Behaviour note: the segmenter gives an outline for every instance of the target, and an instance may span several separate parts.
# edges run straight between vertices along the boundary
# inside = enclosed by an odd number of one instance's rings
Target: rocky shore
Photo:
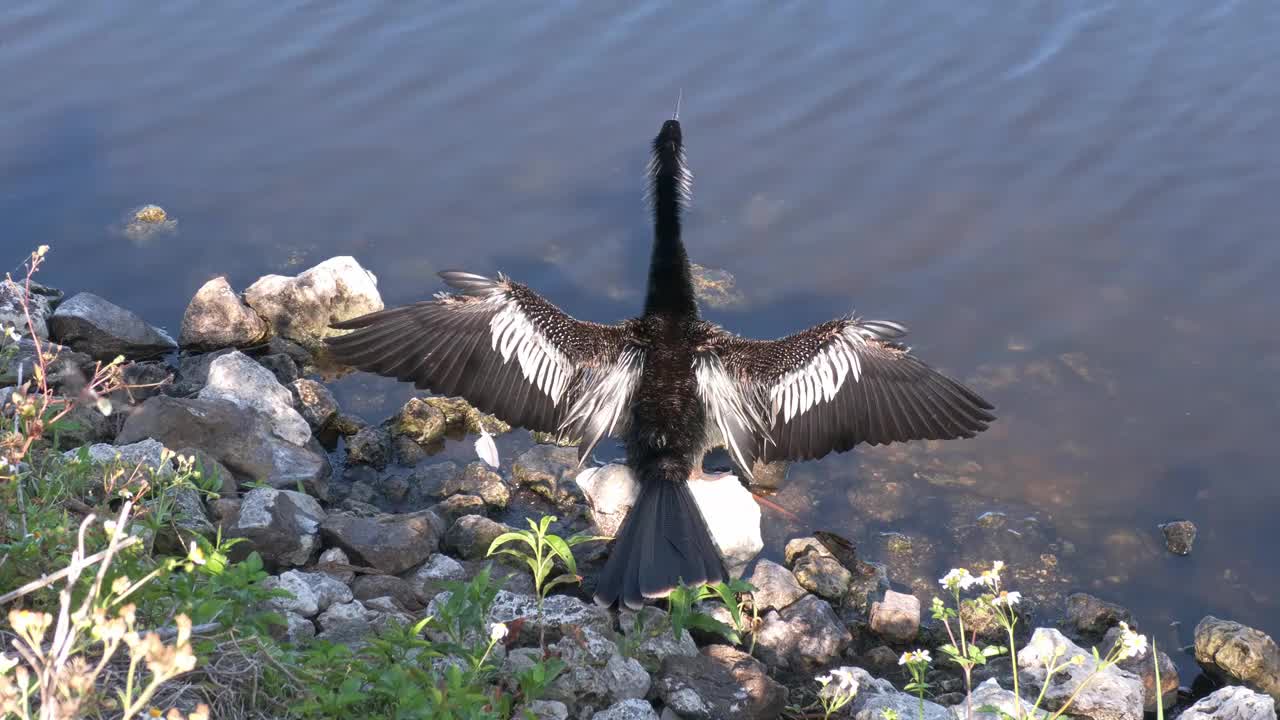
[[[123,377],[135,387],[110,396],[111,413],[78,407],[75,430],[59,436],[60,450],[104,463],[118,456],[165,472],[172,455],[194,456],[221,483],[210,498],[192,491],[174,499],[176,537],[151,537],[150,542],[184,545],[191,535],[241,537],[236,553],[258,552],[271,576],[267,583],[288,593],[270,602],[287,620],[279,632],[287,642],[329,641],[357,645],[389,622],[409,624],[438,612],[446,581],[468,579],[487,567],[504,581],[487,619],[515,629],[502,645],[502,674],[509,679],[540,654],[539,637],[567,665],[542,699],[527,708],[536,718],[634,719],[815,717],[790,711],[814,701],[817,676],[840,670],[857,681],[858,695],[834,717],[881,720],[889,709],[902,718],[997,717],[977,709],[989,704],[1013,713],[1013,668],[1007,654],[976,668],[970,703],[959,670],[941,660],[948,633],[928,612],[928,594],[895,592],[888,563],[861,558],[829,537],[788,537],[781,563],[763,558],[759,504],[735,478],[703,485],[696,491],[731,568],[754,586],[750,638],[736,646],[705,632],[645,631],[670,626],[665,610],[652,606],[639,613],[601,609],[590,602],[592,579],[607,554],[606,542],[576,547],[582,584],[561,586],[547,599],[540,617],[528,569],[485,557],[494,538],[540,516],[554,515],[558,535],[614,533],[635,494],[630,474],[619,464],[577,469],[575,450],[519,435],[521,450],[494,468],[479,460],[461,463],[436,457],[448,442],[484,431],[501,436],[512,428],[457,398],[415,397],[377,425],[342,410],[327,386],[322,344],[331,323],[383,308],[375,277],[350,257],[336,257],[292,277],[266,275],[240,293],[219,277],[195,291],[176,339],[125,309],[88,292],[68,296],[40,287],[31,304],[36,334],[62,348],[52,376],[54,390],[71,396],[92,362],[124,355]],[[1206,616],[1195,628],[1194,655],[1205,675],[1189,690],[1168,655],[1146,649],[1107,669],[1076,695],[1092,659],[1050,678],[1043,707],[1052,712],[1074,696],[1068,715],[1099,720],[1140,719],[1161,701],[1169,717],[1273,719],[1280,694],[1280,651],[1270,636],[1237,623]],[[1055,658],[1091,657],[1090,647],[1111,648],[1123,626],[1143,627],[1126,608],[1077,592],[1060,607],[1023,610],[1017,633],[1020,688],[1027,705],[1039,694]],[[904,651],[931,650],[929,700],[904,691],[911,678],[900,662]],[[32,374],[34,348],[26,338],[0,373],[0,405],[7,399],[2,388]],[[975,604],[961,617],[977,639],[1002,643],[1004,630]],[[1187,522],[1163,527],[1171,552],[1190,552],[1196,529]],[[16,324],[20,284],[0,284],[0,324]],[[706,612],[725,616],[724,607],[707,605]]]

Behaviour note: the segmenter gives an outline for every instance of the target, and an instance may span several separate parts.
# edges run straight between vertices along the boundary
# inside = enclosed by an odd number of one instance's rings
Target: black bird
[[[715,583],[727,578],[723,562],[688,486],[709,447],[725,446],[741,474],[750,477],[755,460],[810,460],[866,443],[971,437],[988,427],[994,407],[964,385],[933,370],[897,341],[907,333],[901,324],[841,317],[778,340],[746,340],[700,318],[680,225],[692,189],[679,121],[666,120],[653,144],[647,180],[655,234],[643,315],[611,325],[577,321],[525,286],[500,274],[496,279],[453,270],[439,274],[455,293],[333,324],[333,328],[354,331],[326,341],[337,361],[447,395],[458,395],[513,425],[578,441],[581,462],[605,435],[625,441],[628,463],[640,479],[641,491],[622,527],[596,586],[595,600],[605,606],[620,600],[631,608],[668,594],[677,584]]]

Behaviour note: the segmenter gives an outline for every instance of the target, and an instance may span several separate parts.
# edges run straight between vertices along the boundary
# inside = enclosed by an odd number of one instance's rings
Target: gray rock
[[[920,629],[920,601],[913,595],[899,593],[891,590],[885,593],[883,600],[873,603],[870,618],[872,631],[890,641],[905,644],[914,640]]]
[[[285,568],[306,565],[319,547],[319,524],[325,517],[325,512],[314,498],[298,492],[268,488],[255,488],[242,498],[239,514],[227,529],[228,537],[244,537],[249,541],[232,547],[233,556],[243,557],[251,550],[258,551],[268,569]]]
[[[161,395],[150,398],[127,419],[116,442],[131,443],[151,437],[169,447],[192,447],[204,450],[243,480],[267,484],[275,488],[295,488],[300,485],[321,498],[326,497],[330,468],[327,457],[314,442],[301,447],[277,436],[269,420],[254,410],[243,408],[228,400],[180,399]]]
[[[1228,686],[1220,689],[1191,705],[1179,716],[1179,720],[1277,720],[1275,701],[1272,697],[1239,686]]]
[[[168,365],[160,361],[129,362],[121,368],[122,380],[130,389],[120,389],[111,394],[110,399],[116,407],[121,408],[139,404],[148,398],[161,392],[172,380],[172,373]]]
[[[448,496],[459,494],[475,495],[481,498],[489,508],[497,510],[505,509],[510,501],[510,492],[500,475],[494,472],[483,462],[475,461],[467,465],[461,473],[445,481],[442,488],[442,494]]]
[[[209,280],[198,290],[189,304],[183,316],[179,339],[180,346],[209,350],[228,347],[243,347],[259,343],[266,338],[268,330],[266,323],[250,308],[244,304],[225,278],[220,276]]]
[[[335,568],[331,566],[346,566],[351,564],[348,555],[340,548],[333,547],[325,550],[320,554],[317,563],[317,569],[337,581],[348,586],[354,579],[355,575],[354,571]]]
[[[1164,536],[1167,548],[1176,555],[1189,555],[1192,550],[1197,534],[1197,526],[1192,522],[1185,519],[1164,524],[1159,526]]]
[[[1099,665],[1090,652],[1085,651],[1054,629],[1037,628],[1029,642],[1019,652],[1017,657],[1023,689],[1034,696],[1045,683],[1048,665],[1069,663],[1055,674],[1045,690],[1042,707],[1051,711],[1060,710]],[[1139,676],[1113,665],[1094,676],[1065,710],[1071,716],[1093,720],[1142,720],[1144,701],[1143,686]],[[1077,656],[1083,658],[1079,664],[1068,662]]]
[[[103,443],[93,444],[87,448],[88,459],[93,464],[113,468],[131,469],[139,466],[152,472],[156,477],[165,478],[172,477],[174,470],[173,461],[161,462],[165,446],[156,440],[147,438],[136,442],[117,445]],[[80,450],[70,450],[63,453],[63,457],[68,460],[76,460]]]
[[[1083,638],[1095,641],[1099,639],[1111,628],[1116,626],[1121,622],[1132,623],[1132,616],[1128,610],[1116,604],[1104,601],[1086,593],[1075,593],[1066,598],[1066,612],[1065,626]]]
[[[46,363],[50,390],[73,394],[82,390],[86,380],[93,370],[94,360],[88,355],[50,341],[42,341],[40,350],[46,354],[55,354],[54,361]],[[24,336],[17,344],[17,348],[5,363],[0,363],[0,385],[15,385],[19,378],[26,379],[33,377],[34,369],[38,365],[36,347],[33,341]],[[0,347],[11,348],[11,341],[0,341]]]
[[[48,323],[50,335],[56,341],[100,360],[110,360],[119,355],[129,358],[150,357],[177,349],[177,343],[166,333],[148,324],[137,315],[90,293],[82,292],[63,302],[49,318]]]
[[[312,620],[295,613],[285,612],[282,616],[286,624],[282,627],[276,626],[272,628],[272,634],[277,640],[299,645],[309,643],[316,635],[316,627]]]
[[[366,464],[380,470],[385,468],[389,462],[391,449],[390,436],[385,428],[374,426],[367,426],[348,439],[346,444],[347,458],[347,463],[355,463]]]
[[[1048,717],[1049,713],[1037,709],[1033,714],[1033,703],[1023,698],[1021,704],[1021,714],[1018,708],[1018,699],[1012,691],[1003,689],[995,679],[991,678],[974,688],[969,704],[974,710],[974,720],[991,720],[996,717],[993,713],[984,713],[978,709],[989,705],[996,708],[1012,717],[1033,718],[1037,720]],[[956,720],[968,720],[967,705],[963,701],[951,707],[951,712]]]
[[[585,706],[599,707],[628,699],[644,698],[651,686],[651,678],[636,659],[623,657],[607,631],[603,632],[591,627],[584,627],[576,636],[563,638],[549,647],[549,652],[558,655],[567,667],[547,688],[546,698],[564,702],[571,710]]]
[[[494,539],[503,533],[510,532],[512,528],[479,515],[465,515],[454,521],[444,536],[443,547],[462,559],[473,560],[485,557]]]
[[[346,513],[329,515],[321,525],[321,532],[327,544],[342,548],[356,563],[369,566],[389,574],[398,574],[420,564],[438,549],[440,533],[439,517],[428,511],[391,515],[384,514],[374,517],[361,517]]]
[[[176,555],[185,555],[186,549],[196,536],[212,538],[216,535],[216,530],[206,511],[204,501],[199,491],[188,485],[167,487],[164,491],[167,506],[171,515],[165,527],[156,537],[157,549]],[[146,504],[154,511],[160,503],[151,501]]]
[[[852,640],[852,636],[828,603],[814,596],[806,596],[781,612],[771,611],[766,615],[756,637],[760,657],[770,665],[805,671],[810,671],[829,664],[839,657]]]
[[[279,336],[293,340],[307,348],[319,349],[322,338],[341,333],[328,328],[331,323],[356,317],[385,308],[376,287],[376,277],[361,267],[353,257],[342,256],[329,259],[295,277],[272,275],[264,276],[251,285],[244,293],[247,304],[257,312]]]
[[[258,364],[270,372],[280,384],[287,387],[299,378],[300,372],[296,363],[289,355],[281,353],[273,353],[261,356],[257,360]]]
[[[1117,664],[1120,668],[1135,674],[1142,680],[1144,696],[1144,710],[1149,713],[1156,712],[1158,699],[1162,700],[1164,708],[1172,708],[1177,700],[1180,681],[1177,667],[1169,656],[1160,650],[1159,654],[1161,691],[1157,692],[1155,670],[1149,645],[1140,654],[1121,660]],[[1108,631],[1099,648],[1099,652],[1114,647],[1122,631],[1117,627]]]
[[[661,668],[664,660],[671,656],[692,656],[698,653],[697,647],[687,630],[681,630],[679,638],[673,636],[669,615],[657,607],[647,606],[638,611],[624,609],[619,612],[619,625],[626,639],[624,643],[628,655],[637,659],[647,671],[655,672]]]
[[[369,599],[363,602],[367,610],[374,614],[374,623],[379,627],[385,627],[389,622],[405,626],[412,624],[414,619],[412,615],[403,608],[393,598],[384,596]],[[495,648],[495,652],[503,652],[499,648]]]
[[[784,551],[786,560],[800,586],[820,596],[837,602],[848,593],[853,576],[816,538],[807,537],[794,539],[788,542]]]
[[[515,642],[524,645],[537,644],[544,624],[546,629],[545,635],[548,643],[557,642],[567,634],[574,636],[577,630],[589,629],[606,636],[612,633],[613,617],[607,610],[566,595],[551,595],[545,599],[542,617],[538,616],[536,598],[529,594],[514,593],[506,590],[499,590],[488,615],[487,623],[505,623],[510,627],[515,620],[522,620]],[[445,591],[436,595],[427,606],[426,615],[438,616],[439,609],[449,598],[451,593]],[[427,632],[437,641],[444,637],[430,627]]]
[[[1195,657],[1207,673],[1214,677],[1225,680],[1234,680],[1280,701],[1280,651],[1272,638],[1263,632],[1236,622],[1221,620],[1212,616],[1206,616],[1197,625],[1195,631]]]
[[[350,589],[356,599],[366,602],[378,598],[389,597],[404,611],[418,611],[425,605],[417,597],[410,583],[398,577],[390,575],[361,575],[356,578],[351,585]]]
[[[472,495],[453,495],[442,501],[431,506],[430,510],[438,514],[450,526],[460,518],[471,515],[483,516],[488,508],[480,497]],[[487,547],[480,552],[487,551]]]
[[[225,532],[238,515],[242,506],[240,498],[215,498],[208,503],[210,517],[216,526]]]
[[[222,349],[205,353],[193,353],[183,352],[179,354],[177,361],[177,368],[175,380],[172,384],[164,388],[164,394],[181,398],[193,397],[202,389],[206,381],[210,364],[218,357],[230,353],[233,349]]]
[[[577,473],[577,452],[575,448],[565,448],[552,445],[536,445],[518,456],[512,464],[512,479],[517,486],[526,488],[559,506],[570,504],[583,495],[573,478]]]
[[[11,326],[22,336],[30,336],[27,320],[27,311],[29,310],[36,336],[46,340],[49,336],[47,321],[50,314],[50,298],[34,291],[28,296],[24,282],[6,278],[0,281],[0,327]],[[23,310],[25,298],[27,309]]]
[[[452,581],[460,581],[466,578],[466,571],[462,564],[447,555],[436,553],[431,556],[407,578],[408,582],[418,601],[425,605],[440,592],[444,590],[444,583]]]
[[[301,573],[290,571],[278,576],[272,576],[265,579],[262,583],[262,587],[267,590],[274,590],[279,589],[288,592],[289,596],[272,597],[268,602],[268,606],[281,612],[292,613],[305,618],[312,618],[320,612],[318,597],[310,585],[301,577]]]
[[[254,410],[269,419],[273,431],[280,438],[299,447],[307,445],[311,438],[311,429],[307,422],[294,408],[292,395],[288,389],[280,384],[272,373],[239,351],[234,351],[218,357],[211,362],[205,384],[198,394],[199,399],[228,401],[239,407]]]
[[[320,629],[317,638],[336,643],[350,644],[362,641],[377,628],[378,613],[369,611],[360,601],[354,600],[346,603],[338,603],[331,606],[316,619]]]
[[[834,669],[832,673],[838,672],[850,674],[857,689],[857,694],[846,708],[847,715],[856,720],[883,720],[885,711],[891,711],[903,719],[920,717],[920,700],[916,696],[899,691],[887,680],[873,678],[865,669],[847,666]],[[925,700],[923,717],[927,720],[951,720],[952,716],[947,709],[936,703]]]
[[[734,476],[725,476],[716,480],[699,480],[688,483],[690,490],[705,519],[730,573],[738,577],[764,546],[760,531],[760,508],[751,495]],[[603,534],[614,534],[639,493],[639,485],[633,471],[625,465],[613,464],[597,468],[589,468],[577,474],[574,480],[592,511],[594,522]],[[562,480],[553,474],[561,462],[576,461],[574,451],[549,445],[539,445],[521,455],[513,471],[517,481],[552,499],[563,499]],[[561,475],[572,475],[567,471],[561,471]]]
[[[642,699],[628,699],[615,704],[604,710],[595,713],[591,716],[591,720],[660,720],[650,703]]]
[[[714,645],[692,655],[671,655],[664,660],[655,687],[658,695],[668,707],[684,718],[697,718],[701,720],[716,720],[720,718],[743,718],[747,720],[761,720],[777,718],[785,707],[788,695],[785,688],[768,676],[765,666],[747,654],[725,645]]]
[[[307,378],[303,378],[293,381],[290,385],[290,389],[294,398],[295,406],[303,418],[314,431],[323,430],[334,418],[338,412],[338,405],[333,395],[325,385]]]
[[[749,581],[756,589],[752,596],[757,608],[762,611],[771,609],[782,610],[808,594],[799,584],[792,573],[783,566],[766,559],[762,559],[757,562]]]
[[[535,720],[568,720],[568,708],[563,702],[549,700],[536,700],[529,703],[518,706],[514,709],[512,717],[521,719],[531,716]]]
[[[322,612],[333,604],[350,602],[353,598],[352,590],[343,582],[323,572],[304,572],[292,570],[281,575],[280,577],[291,576],[309,587],[316,599],[318,612]]]

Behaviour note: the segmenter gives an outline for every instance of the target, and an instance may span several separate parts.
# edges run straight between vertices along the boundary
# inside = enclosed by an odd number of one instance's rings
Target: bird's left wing
[[[628,420],[627,409],[643,364],[643,349],[635,345],[626,325],[604,325],[574,319],[525,286],[500,275],[497,279],[461,272],[445,272],[440,275],[457,293],[440,293],[433,299],[332,324],[333,328],[353,332],[325,339],[329,350],[339,362],[378,374],[416,383],[416,387],[447,395],[460,395],[479,408],[515,425],[580,441],[579,456],[584,459],[604,435],[621,435]]]
[[[866,321],[850,317],[824,323],[778,340],[750,340],[716,329],[701,346],[694,362],[699,391],[709,416],[723,435],[724,443],[740,470],[749,476],[755,460],[804,460],[848,450],[863,442],[875,445],[907,440],[973,437],[994,420],[993,406],[970,389],[928,366],[897,341],[907,333],[900,324],[882,321]]]

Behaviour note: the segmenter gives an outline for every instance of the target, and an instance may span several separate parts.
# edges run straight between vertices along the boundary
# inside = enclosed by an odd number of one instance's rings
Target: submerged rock
[[[1164,536],[1167,548],[1174,554],[1184,556],[1190,554],[1197,535],[1197,526],[1192,522],[1185,519],[1164,524],[1159,526]]]
[[[1080,637],[1096,642],[1102,638],[1108,630],[1122,622],[1131,623],[1132,617],[1130,611],[1119,605],[1102,600],[1086,593],[1075,593],[1066,597],[1066,612],[1065,625]]]
[[[208,281],[200,287],[189,304],[183,316],[179,339],[180,346],[209,350],[230,347],[244,347],[262,342],[268,334],[268,327],[261,317],[243,302],[233,290],[225,277],[219,276]]]
[[[1195,658],[1209,675],[1222,680],[1234,680],[1280,701],[1280,651],[1272,638],[1263,632],[1239,623],[1206,616],[1195,627]]]
[[[423,399],[424,403],[440,411],[444,417],[448,429],[469,434],[479,434],[482,429],[493,435],[503,434],[511,430],[510,425],[489,414],[483,413],[461,397],[443,397],[436,396]]]
[[[1276,720],[1275,700],[1271,697],[1240,686],[1228,686],[1220,689],[1194,703],[1179,715],[1180,720]]]
[[[1061,709],[1078,690],[1066,711],[1068,715],[1096,720],[1142,720],[1144,703],[1143,685],[1137,675],[1113,665],[1094,675],[1098,662],[1091,653],[1080,648],[1055,629],[1037,628],[1027,645],[1020,650],[1017,657],[1023,688],[1034,695],[1045,685],[1048,665],[1067,664],[1055,674],[1044,691],[1044,708],[1053,711]],[[1080,689],[1092,674],[1092,679]],[[1080,656],[1080,661],[1071,661]]]
[[[319,349],[322,338],[342,333],[329,328],[331,323],[354,318],[384,308],[375,277],[350,256],[338,256],[325,261],[294,277],[270,275],[261,278],[245,290],[245,300],[270,326],[277,335],[293,340],[307,348]]]
[[[447,426],[445,414],[439,409],[422,398],[412,398],[403,405],[391,424],[391,432],[397,436],[403,436],[423,446],[427,446],[437,442],[444,436]]]
[[[232,555],[243,557],[253,550],[258,552],[269,570],[306,565],[319,548],[319,523],[327,516],[316,500],[310,496],[292,491],[269,488],[255,488],[243,497],[237,516],[227,529],[228,537],[242,537],[249,541],[232,547]]]
[[[384,469],[389,462],[391,449],[390,436],[386,429],[378,426],[367,426],[348,439],[346,446],[348,463],[366,464],[377,469]]]
[[[474,461],[466,466],[461,472],[444,481],[441,494],[447,496],[459,494],[474,495],[480,497],[489,508],[496,510],[505,509],[510,501],[511,494],[503,480],[502,476],[488,468],[486,464],[480,461]]]
[[[48,319],[50,336],[56,341],[100,360],[108,361],[119,355],[129,358],[143,358],[161,354],[177,349],[177,344],[169,335],[145,322],[141,317],[94,294],[81,292],[62,303]]]

